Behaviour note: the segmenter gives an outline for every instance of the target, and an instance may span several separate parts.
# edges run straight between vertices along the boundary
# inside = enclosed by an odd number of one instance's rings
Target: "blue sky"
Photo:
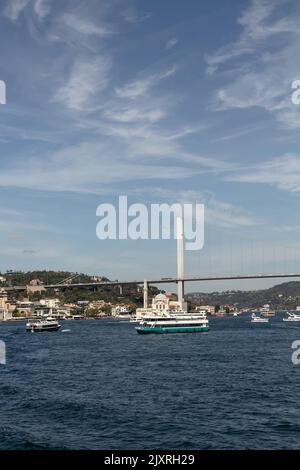
[[[300,77],[299,51],[300,5],[296,0],[180,1],[88,0],[2,0],[0,6],[0,77],[7,85],[7,104],[0,106],[0,241],[1,269],[54,268],[102,274],[114,279],[175,275],[175,241],[99,241],[96,237],[96,207],[103,202],[116,203],[119,194],[127,194],[130,202],[157,203],[192,202],[204,203],[206,210],[206,242],[202,252],[186,254],[186,270],[189,275],[242,272],[296,272],[300,255],[299,193],[300,189],[300,160],[299,151],[300,107],[291,103],[291,83]],[[254,281],[245,283],[194,285],[190,289],[256,288],[271,284]]]

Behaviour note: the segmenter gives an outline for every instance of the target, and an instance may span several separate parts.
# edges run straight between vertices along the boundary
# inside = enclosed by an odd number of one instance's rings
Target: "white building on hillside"
[[[212,316],[215,312],[215,308],[214,306],[206,305],[200,305],[202,306],[197,306],[195,310],[198,312],[204,312],[204,311],[208,314],[212,314]]]
[[[129,307],[125,305],[117,305],[112,307],[111,312],[112,316],[119,316],[126,315],[130,315],[131,311]]]
[[[141,318],[146,315],[157,315],[159,316],[164,315],[171,311],[179,311],[183,309],[186,310],[186,304],[184,301],[183,306],[180,301],[171,300],[164,294],[161,293],[157,295],[152,299],[152,306],[145,308],[140,308],[136,309],[136,314],[137,318]]]
[[[48,307],[49,308],[56,308],[58,307],[60,303],[59,299],[55,298],[47,298],[45,299],[41,299],[39,303],[44,306]]]

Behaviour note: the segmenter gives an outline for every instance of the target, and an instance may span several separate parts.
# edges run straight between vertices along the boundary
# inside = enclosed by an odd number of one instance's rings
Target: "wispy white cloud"
[[[215,52],[206,56],[207,68],[207,73],[212,74],[223,64],[233,59],[235,59],[245,54],[251,54],[255,52],[259,44],[273,34],[285,32],[291,32],[292,23],[290,19],[281,19],[270,25],[270,18],[275,9],[286,1],[284,0],[251,0],[249,7],[246,9],[238,19],[237,22],[242,28],[242,32],[236,41],[222,47]],[[293,31],[295,28],[295,22],[293,21]]]
[[[87,109],[91,104],[92,99],[106,88],[109,82],[109,73],[111,69],[111,60],[107,57],[98,57],[89,60],[85,59],[77,59],[72,67],[69,77],[66,84],[59,88],[54,97],[54,100],[61,103],[66,107],[75,110]]]
[[[42,19],[48,15],[50,11],[50,0],[35,0],[34,5],[34,10],[38,17]]]
[[[300,155],[286,154],[281,156],[257,165],[252,168],[248,168],[235,174],[226,177],[228,180],[237,182],[246,183],[266,184],[277,187],[277,188],[291,192],[300,192]]]
[[[134,80],[128,83],[124,86],[116,88],[116,95],[121,98],[126,98],[133,99],[138,98],[144,95],[153,87],[158,84],[163,80],[168,78],[175,74],[176,68],[177,67],[173,67],[165,71],[158,73],[142,78]]]
[[[176,38],[172,38],[170,39],[166,42],[165,49],[168,50],[169,50],[175,47],[178,43],[178,39]]]
[[[129,157],[125,158],[124,149],[121,156],[116,154],[117,149],[104,146],[100,144],[87,142],[76,146],[68,147],[47,157],[40,158],[40,156],[24,158],[22,162],[14,162],[7,168],[2,170],[0,176],[0,187],[14,187],[50,191],[63,192],[67,191],[100,194],[104,187],[114,182],[159,179],[169,180],[180,178],[187,178],[197,174],[197,169],[176,165],[170,167],[149,162],[140,163],[135,161],[131,161]]]
[[[171,204],[178,202],[182,204],[186,203],[199,204],[204,204],[205,208],[205,223],[211,225],[225,228],[240,227],[248,227],[256,225],[260,223],[257,218],[250,214],[243,208],[218,199],[214,194],[195,190],[175,189],[177,190],[156,187],[154,192],[154,188],[144,188],[143,194],[148,195],[152,195],[155,191],[155,196],[162,201],[166,201]]]
[[[132,25],[137,24],[147,20],[152,17],[152,13],[150,12],[139,12],[134,4],[127,1],[124,7],[124,3],[123,1],[120,5],[120,13],[124,20],[129,23],[134,24]]]
[[[6,4],[3,11],[3,14],[12,21],[16,21],[28,5],[32,5],[33,10],[37,16],[41,19],[48,15],[50,11],[50,0],[7,0]]]
[[[289,15],[284,16],[278,11],[280,7],[288,3],[287,0],[252,0],[250,7],[238,18],[238,23],[242,28],[242,32],[236,41],[223,47],[206,58],[207,62],[207,73],[212,74],[217,70],[226,71],[225,78],[230,79],[229,83],[219,88],[216,93],[214,110],[243,109],[259,107],[265,110],[286,126],[296,128],[300,126],[300,110],[291,101],[291,84],[300,75],[296,59],[298,52],[300,12],[299,5],[294,3]]]
[[[30,2],[32,1],[30,0],[8,0],[6,3],[5,8],[4,6],[3,14],[11,20],[13,21],[17,20],[19,16]]]
[[[73,13],[66,13],[62,15],[61,20],[65,26],[74,30],[79,33],[87,35],[95,35],[100,37],[110,35],[114,33],[111,27],[105,24],[100,25],[93,23],[90,19],[77,16]]]
[[[120,105],[113,109],[106,109],[104,112],[104,116],[110,120],[119,122],[124,123],[129,123],[143,121],[149,121],[150,123],[154,123],[162,119],[165,115],[165,110],[157,108],[153,108],[153,103],[151,107],[143,106],[145,107],[137,107],[128,105],[121,107]]]

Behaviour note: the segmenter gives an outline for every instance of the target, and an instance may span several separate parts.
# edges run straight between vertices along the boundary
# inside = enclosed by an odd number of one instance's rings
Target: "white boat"
[[[161,316],[149,316],[144,318],[136,329],[137,333],[142,334],[149,334],[154,333],[158,334],[167,333],[188,333],[205,332],[209,331],[209,323],[206,314],[190,314],[186,312],[179,314],[169,314]]]
[[[300,321],[300,315],[294,314],[296,313],[288,312],[287,313],[287,317],[283,318],[283,321]]]
[[[258,316],[254,313],[252,313],[251,318],[251,323],[268,323],[269,321],[269,319],[267,318],[263,318],[259,316]]]
[[[57,322],[59,321],[39,320],[33,320],[35,321],[30,321],[26,323],[26,330],[29,331],[33,332],[52,331],[58,331],[61,327],[61,325]]]
[[[131,323],[138,323],[142,320],[135,317],[132,318],[128,321]]]

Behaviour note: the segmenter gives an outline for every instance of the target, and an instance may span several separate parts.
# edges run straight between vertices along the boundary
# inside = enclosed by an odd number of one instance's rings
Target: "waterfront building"
[[[165,294],[160,293],[153,298],[151,306],[146,308],[136,308],[136,318],[142,318],[146,315],[155,315],[159,316],[168,314],[170,311],[177,312],[182,310],[186,310],[186,304],[184,301],[183,303],[177,300],[170,300],[169,296]]]
[[[17,301],[16,306],[16,310],[17,310],[19,314],[26,316],[31,316],[33,313],[35,308],[35,304],[34,303],[27,300],[23,301]]]
[[[195,310],[198,312],[204,311],[208,314],[209,314],[213,315],[215,312],[215,306],[207,305],[199,305],[201,306],[196,306]]]
[[[112,305],[112,303],[111,302],[107,302],[101,299],[102,300],[98,300],[90,302],[89,303],[88,307],[92,309],[97,309],[105,307],[111,307]]]
[[[36,305],[32,314],[32,317],[45,317],[52,316],[52,308],[48,306],[41,304],[37,305]]]
[[[31,293],[40,292],[46,291],[45,287],[43,286],[43,282],[38,279],[32,279],[27,287],[27,293]]]
[[[39,305],[45,306],[51,308],[58,308],[60,302],[58,298],[48,298],[44,299],[41,299],[39,303],[41,304]]]
[[[130,315],[131,311],[131,309],[127,306],[129,305],[116,305],[112,307],[111,311],[111,315],[115,317],[125,315]]]
[[[6,321],[11,319],[12,317],[12,312],[8,311],[7,309],[1,308],[0,309],[0,321]]]

